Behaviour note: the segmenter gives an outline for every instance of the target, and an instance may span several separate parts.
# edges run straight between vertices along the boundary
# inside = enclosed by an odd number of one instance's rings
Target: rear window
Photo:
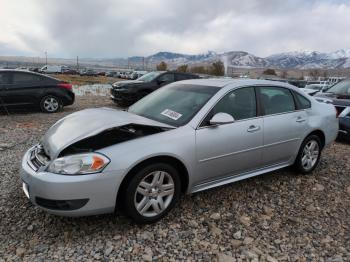
[[[15,84],[19,84],[23,83],[32,82],[41,81],[43,78],[41,76],[33,74],[25,73],[13,73],[13,83]]]
[[[276,114],[281,113],[290,112],[295,110],[295,105],[293,96],[289,89],[280,87],[261,87],[258,89],[260,92],[261,102],[266,115]]]
[[[298,108],[299,109],[304,109],[311,108],[311,102],[306,98],[300,94],[296,92],[294,92],[295,95]]]

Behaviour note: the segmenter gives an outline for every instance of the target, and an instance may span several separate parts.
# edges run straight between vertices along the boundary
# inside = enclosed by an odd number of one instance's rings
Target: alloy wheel
[[[59,103],[57,99],[53,97],[48,97],[44,100],[43,105],[44,109],[48,112],[53,112],[57,111],[59,107]]]
[[[303,150],[301,160],[303,168],[307,171],[312,169],[315,165],[316,164],[319,157],[320,151],[318,143],[314,140],[309,140],[311,141],[308,141]]]
[[[170,174],[164,171],[154,171],[144,177],[138,185],[134,197],[134,203],[135,207],[139,214],[146,217],[153,217],[158,215],[165,211],[172,201],[175,191],[175,185],[173,179]]]

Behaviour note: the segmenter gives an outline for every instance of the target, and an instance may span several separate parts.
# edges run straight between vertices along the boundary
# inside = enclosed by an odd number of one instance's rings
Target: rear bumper
[[[75,100],[75,96],[74,92],[70,92],[70,90],[65,97],[63,101],[64,106],[68,106],[74,104]]]

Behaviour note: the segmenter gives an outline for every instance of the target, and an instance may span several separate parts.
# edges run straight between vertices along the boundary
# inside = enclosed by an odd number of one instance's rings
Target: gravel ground
[[[166,261],[193,260],[214,261],[350,261],[350,144],[335,143],[325,150],[319,166],[312,175],[304,176],[293,173],[291,169],[286,169],[189,196],[184,196],[175,209],[164,219],[156,224],[143,226],[134,225],[125,217],[118,215],[107,215],[78,218],[67,218],[50,215],[31,205],[24,196],[18,174],[21,157],[27,148],[37,142],[47,129],[58,119],[74,111],[89,107],[106,106],[115,107],[106,97],[79,97],[74,106],[65,108],[63,112],[55,114],[44,114],[36,112],[24,113],[16,112],[10,116],[0,115],[0,256],[0,260],[24,260],[28,261],[53,260],[127,260],[148,261],[155,260]]]

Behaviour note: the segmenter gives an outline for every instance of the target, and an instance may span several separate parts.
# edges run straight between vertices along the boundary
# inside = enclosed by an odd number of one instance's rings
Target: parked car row
[[[59,111],[62,107],[70,105],[74,103],[75,96],[69,83],[64,82],[49,76],[22,70],[12,70],[6,69],[0,71],[0,110],[6,110],[7,108],[14,107],[34,106],[41,109],[44,112],[53,113]],[[175,72],[155,71],[144,75],[136,80],[119,81],[112,85],[111,94],[111,99],[120,106],[124,107],[129,106],[150,93],[168,84],[178,81],[199,78],[197,75],[184,73]],[[346,79],[331,87],[320,91],[318,86],[314,87],[317,92],[314,96],[316,100],[335,105],[339,119],[339,138],[350,139],[350,79]],[[299,89],[305,92],[305,88]]]

